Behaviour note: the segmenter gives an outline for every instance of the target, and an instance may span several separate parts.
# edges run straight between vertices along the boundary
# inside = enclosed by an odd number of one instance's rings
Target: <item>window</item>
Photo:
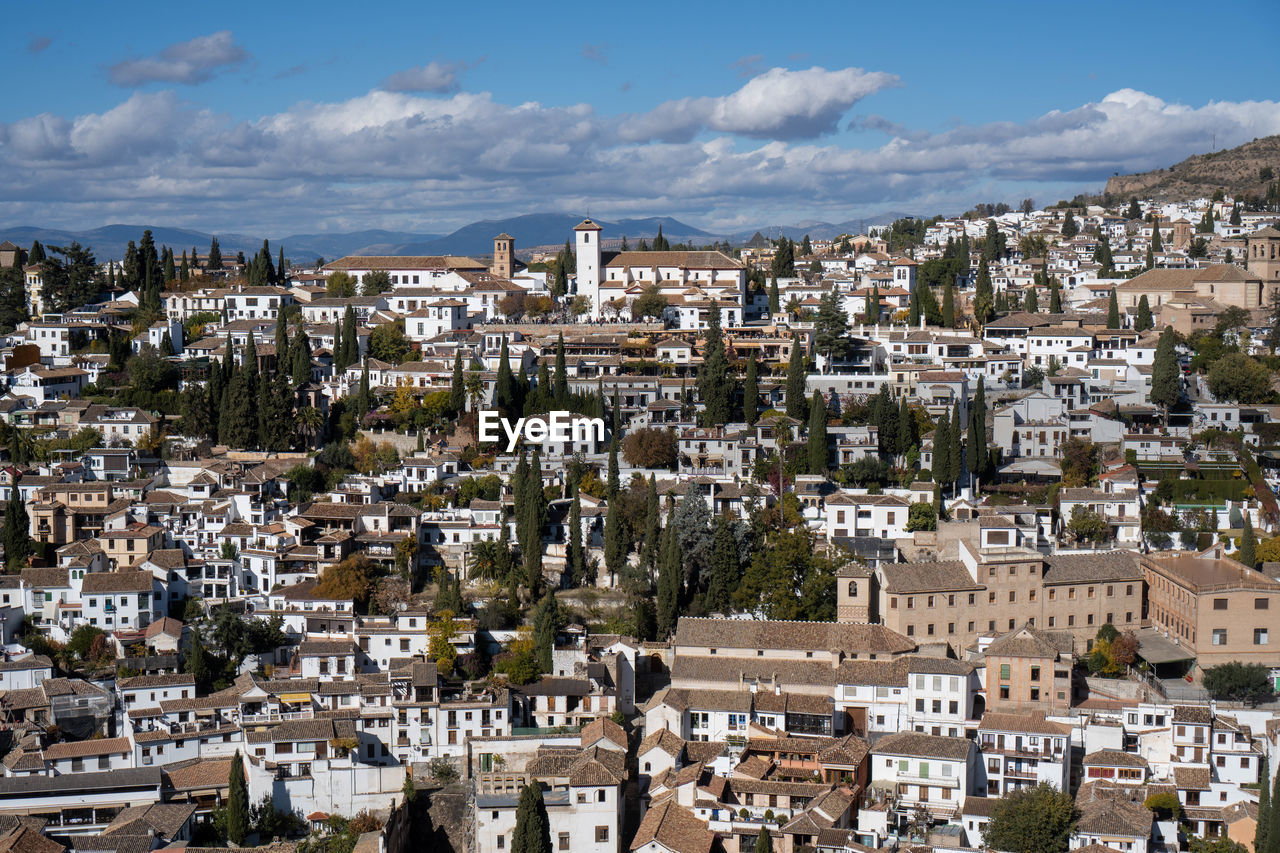
[[[1011,665],[1007,664],[1000,664],[1000,680],[1010,680],[1010,674]]]
[[[1227,629],[1223,628],[1212,629],[1212,644],[1216,646],[1219,645],[1226,645],[1227,641]]]
[[[570,848],[570,834],[567,832],[560,832],[558,838],[558,850],[563,851],[568,851]]]
[[[1228,610],[1228,601],[1224,598],[1215,598],[1213,602],[1213,610]]]
[[[1254,645],[1265,645],[1269,643],[1268,633],[1268,629],[1264,628],[1254,628]]]
[[[496,843],[496,847],[500,850],[505,849],[505,835],[497,835]]]
[[[599,826],[595,827],[595,839],[597,843],[604,843],[609,841],[609,828],[606,824],[605,826]]]
[[[1267,610],[1269,606],[1269,600],[1265,598],[1256,598],[1254,604],[1255,610]]]

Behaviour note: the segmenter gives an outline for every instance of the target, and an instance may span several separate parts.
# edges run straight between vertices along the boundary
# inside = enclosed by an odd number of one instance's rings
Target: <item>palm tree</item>
[[[306,446],[312,446],[315,438],[323,429],[324,417],[318,409],[312,406],[303,407],[297,414],[296,421],[296,431]]]

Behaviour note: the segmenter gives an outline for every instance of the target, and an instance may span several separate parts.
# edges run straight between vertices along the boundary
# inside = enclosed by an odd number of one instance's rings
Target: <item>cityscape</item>
[[[1275,55],[1240,50],[1229,76],[1150,60],[1196,21],[1207,44],[1239,40],[1241,23],[1199,7],[1058,10],[924,4],[913,22],[888,9],[835,6],[663,9],[431,9],[388,1],[367,11],[231,4],[212,22],[198,10],[22,3],[0,56],[15,92],[0,114],[0,644],[0,853],[553,853],[1280,853],[1280,106]],[[1080,51],[1065,66],[1045,53],[1045,28]]]

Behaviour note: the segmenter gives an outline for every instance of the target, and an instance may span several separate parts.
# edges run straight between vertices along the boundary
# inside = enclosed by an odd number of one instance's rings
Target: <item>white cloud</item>
[[[93,225],[130,216],[207,228],[314,230],[318,216],[363,227],[440,227],[531,210],[590,208],[595,215],[675,214],[703,223],[764,224],[819,217],[835,220],[890,207],[928,213],[966,208],[976,200],[1049,199],[1099,187],[1112,172],[1163,167],[1217,143],[1222,148],[1280,132],[1280,103],[1267,101],[1172,104],[1141,92],[1122,90],[1094,103],[1052,111],[1025,122],[961,126],[933,134],[898,127],[885,119],[862,124],[893,136],[879,147],[851,148],[853,134],[820,139],[860,97],[894,84],[896,78],[855,70],[774,71],[759,75],[726,97],[671,100],[642,115],[603,116],[589,105],[503,104],[487,93],[458,92],[436,98],[379,89],[339,103],[306,103],[250,121],[237,121],[185,103],[171,92],[137,93],[107,111],[70,118],[43,114],[0,125],[0,170],[22,177],[6,188],[10,215],[46,225]]]
[[[459,87],[459,72],[465,68],[464,63],[430,61],[428,64],[399,71],[387,77],[382,84],[383,89],[393,92],[419,92],[448,93],[456,91]]]
[[[110,66],[109,81],[118,86],[132,87],[154,82],[166,82],[193,85],[209,81],[218,73],[244,62],[250,56],[243,48],[235,43],[231,31],[223,30],[206,36],[202,36],[168,46],[156,56],[124,60]]]

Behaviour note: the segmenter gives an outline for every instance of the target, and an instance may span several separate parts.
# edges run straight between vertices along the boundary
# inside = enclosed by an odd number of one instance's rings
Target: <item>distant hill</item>
[[[1208,154],[1194,155],[1171,167],[1132,175],[1114,176],[1107,181],[1105,192],[1117,198],[1153,198],[1159,201],[1176,201],[1210,196],[1219,189],[1236,198],[1264,194],[1267,182],[1258,176],[1265,166],[1280,176],[1280,136],[1270,136],[1253,140],[1238,147]]]
[[[572,239],[574,227],[584,220],[581,214],[559,213],[537,213],[501,219],[475,222],[437,239],[406,243],[398,247],[396,254],[423,254],[487,255],[492,253],[494,237],[503,232],[513,235],[518,253],[535,248],[549,248],[562,245],[566,239]],[[619,240],[624,234],[632,246],[642,237],[652,239],[661,225],[664,237],[675,243],[686,241],[705,243],[723,239],[723,235],[714,235],[670,217],[653,217],[642,219],[628,219],[612,222],[592,218],[603,228],[605,241]]]

